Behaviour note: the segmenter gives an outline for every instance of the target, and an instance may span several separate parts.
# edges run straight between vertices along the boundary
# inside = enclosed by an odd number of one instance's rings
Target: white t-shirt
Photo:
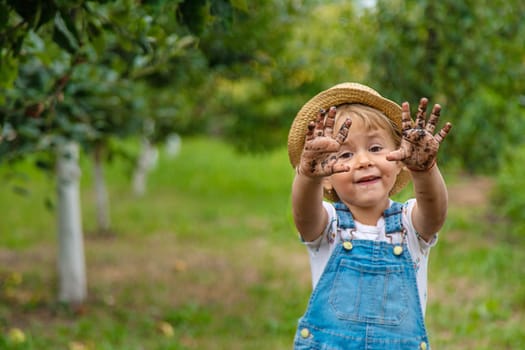
[[[411,217],[411,213],[415,203],[415,199],[410,199],[404,207],[402,215],[402,223],[407,232],[407,243],[409,251],[414,263],[419,294],[423,315],[425,314],[427,298],[427,267],[430,248],[436,244],[437,240],[437,235],[428,243],[418,235],[413,226]],[[335,247],[342,241],[337,229],[337,215],[334,206],[328,202],[322,202],[329,217],[329,223],[320,237],[314,241],[305,243],[309,251],[312,279],[314,289]],[[385,221],[382,216],[375,226],[364,225],[355,220],[356,231],[353,234],[353,239],[364,240],[383,241],[390,242],[385,235]]]

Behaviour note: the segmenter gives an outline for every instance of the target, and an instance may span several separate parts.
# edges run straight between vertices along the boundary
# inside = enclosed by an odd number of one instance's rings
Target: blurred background
[[[430,257],[427,326],[434,349],[523,349],[525,345],[525,240],[525,51],[525,5],[524,1],[328,0],[128,0],[68,1],[0,0],[0,213],[0,349],[136,350],[143,349],[291,349],[297,320],[305,310],[311,290],[308,256],[293,227],[289,197],[293,173],[286,151],[287,132],[300,106],[320,91],[346,80],[367,84],[399,104],[409,100],[414,108],[422,95],[442,105],[441,122],[450,121],[454,127],[440,149],[439,164],[450,191],[449,218]],[[394,198],[401,201],[413,195],[410,186]]]

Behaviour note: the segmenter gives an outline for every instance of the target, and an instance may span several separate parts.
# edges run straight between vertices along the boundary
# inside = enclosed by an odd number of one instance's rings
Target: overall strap
[[[338,219],[338,225],[340,228],[347,229],[354,229],[355,225],[353,217],[350,211],[346,205],[343,202],[339,201],[339,202],[334,203],[334,207],[335,207]]]
[[[403,230],[402,220],[403,204],[394,201],[388,209],[384,211],[385,227],[385,234],[389,235],[390,234],[402,232]]]
[[[385,210],[383,214],[385,221],[385,233],[388,234],[402,232],[403,228],[402,223],[402,219],[403,203],[393,202],[389,208]],[[339,227],[345,229],[349,229],[355,228],[355,223],[352,215],[349,209],[344,203],[339,201],[333,204],[336,210],[337,215],[338,219]]]

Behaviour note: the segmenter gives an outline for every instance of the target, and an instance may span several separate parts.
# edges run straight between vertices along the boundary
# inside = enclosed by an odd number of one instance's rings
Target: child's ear
[[[402,172],[407,172],[409,171],[405,164],[401,162],[399,162],[399,166],[400,170],[398,174],[398,175]]]
[[[322,184],[324,193],[324,197],[329,200],[333,202],[335,202],[339,201],[339,197],[334,189],[329,177],[325,177],[324,179],[323,177]]]
[[[324,177],[322,180],[323,189],[326,191],[333,191],[333,187],[329,177]]]

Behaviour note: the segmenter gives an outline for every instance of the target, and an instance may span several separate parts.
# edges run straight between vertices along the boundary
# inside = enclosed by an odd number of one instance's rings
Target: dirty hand
[[[320,111],[316,120],[309,123],[304,146],[299,165],[297,168],[297,173],[313,178],[317,178],[329,176],[335,173],[348,171],[349,167],[343,164],[340,160],[337,153],[348,134],[348,130],[351,124],[350,119],[347,119],[339,131],[334,138],[333,129],[335,123],[336,107],[331,107],[328,112],[324,110]]]
[[[425,123],[426,115],[425,117],[428,100],[421,97],[415,122],[415,124],[410,115],[410,109],[407,101],[402,104],[402,120],[403,138],[399,149],[390,153],[387,157],[388,160],[395,161],[402,161],[407,168],[412,171],[425,171],[431,168],[435,163],[437,154],[440,144],[448,134],[452,126],[448,122],[437,134],[433,135],[439,118],[441,109],[440,105],[435,104],[427,123]]]

